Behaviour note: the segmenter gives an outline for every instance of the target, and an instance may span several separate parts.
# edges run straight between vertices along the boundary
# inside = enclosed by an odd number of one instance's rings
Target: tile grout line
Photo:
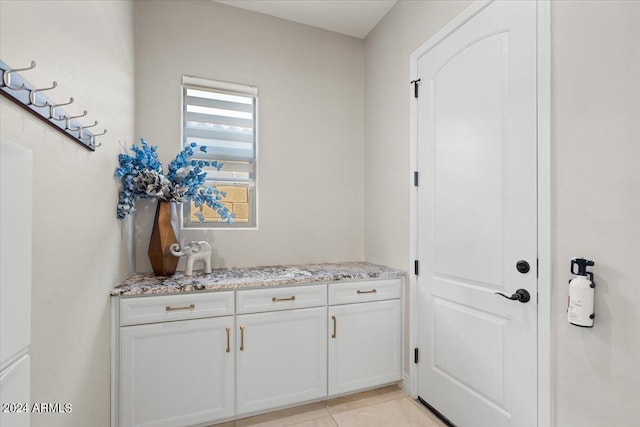
[[[324,401],[321,401],[324,407],[331,418],[334,424],[339,427],[338,421],[334,418],[334,414],[329,410],[329,406],[326,404],[327,400],[322,400]]]
[[[353,403],[360,401],[374,398],[375,402],[370,402],[364,405],[353,408],[347,411],[367,408],[387,402],[402,400],[406,398],[412,400],[409,395],[405,393],[401,396],[387,396],[385,395],[395,393],[395,390],[388,393],[376,394],[351,401],[345,402],[345,404]],[[328,399],[319,401],[326,413],[325,415],[321,415],[301,422],[303,423],[320,419],[325,417],[328,415],[336,426],[340,427],[339,421],[334,417],[344,411],[341,411],[334,414],[330,409],[330,405],[326,403],[339,398],[334,399]],[[282,427],[297,425],[300,421],[296,422],[288,423]],[[234,424],[237,425],[238,420],[234,420]],[[381,400],[376,400],[375,397],[377,397]]]
[[[373,406],[384,403],[399,400],[397,401],[402,400],[408,397],[408,395],[407,395],[400,397],[396,397],[385,399],[372,403],[367,404],[357,408],[351,409],[353,410],[359,409],[357,410],[359,410]],[[322,401],[323,405],[324,405],[336,426],[340,427],[339,421],[335,419],[334,415],[337,415],[338,413],[335,414],[330,411],[329,412],[329,408],[325,403],[325,401]]]

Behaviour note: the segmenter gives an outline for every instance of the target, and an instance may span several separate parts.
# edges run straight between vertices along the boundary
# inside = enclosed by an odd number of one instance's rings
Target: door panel
[[[502,284],[502,224],[503,160],[502,118],[505,113],[502,94],[507,72],[502,69],[504,44],[508,41],[508,37],[502,33],[479,40],[457,54],[433,77],[434,110],[436,114],[435,145],[435,234],[436,273],[492,284]]]
[[[418,395],[459,427],[536,427],[537,392],[536,321],[537,196],[536,191],[536,2],[495,1],[435,45],[418,59],[418,76],[422,82],[417,102],[418,166],[424,177],[418,191],[418,256],[423,267],[417,281],[418,299],[418,342],[425,356],[418,365]],[[534,298],[526,304],[501,298],[495,291],[510,295],[520,288],[527,289]],[[527,260],[534,268],[522,275],[516,269],[516,261]]]
[[[329,307],[329,376],[329,395],[335,395],[400,380],[402,375],[401,344],[401,303],[399,299],[384,301],[370,302]]]
[[[234,357],[231,339],[227,334],[233,332],[234,320],[232,316],[200,319],[121,327],[120,332],[121,349],[120,370],[120,426],[125,427],[134,426],[173,427],[186,426],[231,417],[234,413]]]
[[[243,414],[293,404],[326,396],[327,388],[327,340],[326,307],[312,308],[242,315],[237,316],[237,328],[240,334],[237,349],[237,414]]]
[[[504,377],[502,368],[504,364],[504,330],[507,319],[467,306],[438,298],[434,298],[434,367],[453,380],[465,385],[480,395],[500,404],[504,404]],[[474,363],[470,365],[468,357],[472,353]],[[487,369],[477,369],[482,366]]]

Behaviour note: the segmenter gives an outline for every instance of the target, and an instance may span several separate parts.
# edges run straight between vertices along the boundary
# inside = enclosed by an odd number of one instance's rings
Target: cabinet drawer
[[[233,315],[234,295],[232,291],[206,293],[158,296],[120,299],[120,326],[200,318]]]
[[[282,310],[322,306],[326,305],[327,297],[326,284],[320,285],[305,285],[293,287],[252,290],[243,290],[237,292],[237,313],[239,314]]]
[[[336,283],[330,284],[328,292],[329,305],[334,305],[363,302],[372,301],[394,299],[401,298],[401,290],[402,279],[387,279],[385,280],[370,280],[354,282]]]

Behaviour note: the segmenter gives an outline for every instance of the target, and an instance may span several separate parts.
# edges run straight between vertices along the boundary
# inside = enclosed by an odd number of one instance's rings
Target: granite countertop
[[[380,265],[362,262],[270,266],[241,268],[226,268],[214,269],[209,275],[202,272],[194,272],[193,276],[187,277],[181,272],[165,277],[155,276],[151,273],[143,274],[135,273],[111,291],[111,296],[126,296],[160,294],[200,291],[230,290],[271,286],[282,286],[298,284],[383,278],[399,278],[405,275],[404,271]]]

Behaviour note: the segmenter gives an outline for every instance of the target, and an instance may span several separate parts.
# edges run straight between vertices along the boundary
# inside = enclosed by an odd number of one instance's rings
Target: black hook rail
[[[106,134],[106,128],[100,133],[94,133],[87,129],[98,125],[97,121],[89,125],[84,125],[77,120],[87,115],[86,109],[82,114],[73,116],[60,107],[70,105],[74,102],[74,98],[70,98],[68,102],[56,103],[46,96],[44,92],[54,90],[58,84],[55,80],[50,87],[38,88],[33,86],[17,72],[30,70],[36,67],[36,62],[32,61],[29,67],[13,69],[0,60],[0,68],[2,75],[0,82],[0,94],[15,103],[86,148],[92,151],[103,144],[96,144],[96,137]]]

